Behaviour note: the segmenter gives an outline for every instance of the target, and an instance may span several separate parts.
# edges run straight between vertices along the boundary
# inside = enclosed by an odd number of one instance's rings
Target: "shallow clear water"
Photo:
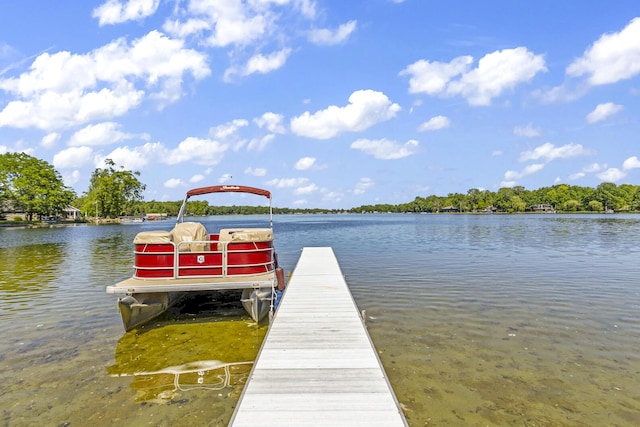
[[[640,425],[640,283],[640,216],[606,215],[314,215],[275,216],[274,228],[280,263],[291,272],[303,246],[332,246],[359,308],[367,311],[367,327],[410,425],[563,425]],[[227,425],[267,326],[253,324],[236,303],[216,300],[200,306],[191,302],[141,330],[123,334],[114,296],[105,294],[104,288],[132,274],[132,238],[141,230],[173,227],[171,221],[141,224],[34,229],[0,229],[0,395],[4,400],[3,424],[9,426],[54,425]],[[264,217],[222,217],[204,219],[208,230],[239,225],[263,226]]]

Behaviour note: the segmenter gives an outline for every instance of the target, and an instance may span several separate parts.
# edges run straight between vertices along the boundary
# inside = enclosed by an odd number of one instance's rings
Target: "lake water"
[[[332,246],[359,308],[366,310],[368,329],[410,425],[525,426],[640,426],[640,215],[389,215],[298,215],[273,217],[277,250],[284,269],[292,272],[303,246]],[[172,228],[172,221],[139,224],[31,229],[0,229],[0,393],[4,426],[137,426],[141,425],[222,426],[227,425],[268,326],[253,324],[232,295],[215,295],[188,301],[143,329],[124,334],[116,305],[116,296],[105,294],[105,287],[132,275],[132,238],[141,230]],[[204,222],[210,232],[220,227],[264,225],[264,217],[209,217]]]

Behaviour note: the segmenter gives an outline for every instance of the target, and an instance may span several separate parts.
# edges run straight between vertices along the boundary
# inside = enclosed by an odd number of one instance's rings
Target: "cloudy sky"
[[[323,0],[145,0],[57,1],[23,0],[0,3],[0,152],[24,152],[51,163],[78,194],[87,190],[91,173],[108,158],[127,169],[141,172],[140,180],[147,185],[145,200],[179,200],[189,188],[228,183],[256,186],[272,190],[275,206],[343,208],[379,203],[404,203],[421,196],[516,186],[532,189],[561,183],[594,187],[603,182],[640,184],[640,3],[636,0],[529,1]]]

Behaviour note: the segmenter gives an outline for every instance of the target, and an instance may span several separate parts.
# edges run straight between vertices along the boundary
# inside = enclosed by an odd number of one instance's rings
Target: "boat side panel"
[[[273,272],[275,268],[275,261],[273,245],[273,241],[244,242],[227,242],[216,244],[204,244],[204,242],[192,241],[177,244],[141,244],[135,245],[134,257],[135,261],[135,268],[134,277],[145,279],[176,278],[181,277],[224,277],[236,275],[259,274]],[[207,242],[217,242],[218,235],[209,235]],[[196,246],[199,250],[195,251]]]
[[[171,243],[164,243],[160,244],[150,243],[145,244],[135,244],[134,257],[134,277],[145,278],[166,278],[173,277],[174,273],[174,268],[175,256],[174,258],[175,246]]]

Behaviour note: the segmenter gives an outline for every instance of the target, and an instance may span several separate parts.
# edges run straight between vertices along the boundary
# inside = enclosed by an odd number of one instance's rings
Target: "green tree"
[[[466,205],[466,195],[458,193],[448,193],[447,197],[445,202],[446,206],[451,206],[457,209],[461,212],[468,209]]]
[[[512,188],[506,187],[501,187],[498,191],[494,200],[494,205],[499,211],[506,212],[512,212],[513,210],[511,204],[511,199],[515,194]]]
[[[511,210],[517,212],[524,212],[526,208],[526,203],[522,200],[520,196],[516,195],[512,196],[511,195],[510,202]]]
[[[618,188],[618,193],[620,197],[621,201],[620,205],[617,208],[617,210],[622,211],[628,211],[634,209],[634,201],[637,191],[637,187],[629,184],[621,184]]]
[[[430,212],[432,209],[432,205],[430,206],[425,198],[419,196],[417,197],[416,197],[412,203],[412,208],[414,212]]]
[[[43,217],[56,216],[62,214],[64,209],[68,207],[76,195],[69,187],[65,186],[60,174],[48,162],[36,158],[24,153],[5,153],[0,156],[0,202],[14,205],[13,208],[23,209],[27,220],[32,221],[35,216]]]
[[[578,200],[572,199],[563,203],[562,208],[562,210],[568,211],[572,211],[574,212],[578,210],[580,206],[580,202]]]
[[[482,194],[480,190],[476,188],[472,188],[467,191],[467,199],[469,206],[472,211],[476,211],[480,206],[479,206]],[[484,206],[480,208],[483,208],[487,206]]]
[[[593,200],[588,203],[588,209],[591,211],[597,211],[599,212],[604,210],[603,205],[600,201],[594,200]]]
[[[616,210],[625,205],[624,197],[621,197],[621,193],[615,183],[608,182],[604,182],[599,184],[596,190],[598,195],[598,199],[604,206],[605,210],[613,209]]]
[[[142,193],[147,187],[138,180],[139,172],[126,171],[122,165],[117,171],[115,168],[115,163],[110,159],[105,159],[106,168],[96,168],[92,175],[85,203],[83,209],[88,216],[95,212],[98,217],[116,218],[121,215],[129,215],[133,213],[134,209],[143,199]]]

